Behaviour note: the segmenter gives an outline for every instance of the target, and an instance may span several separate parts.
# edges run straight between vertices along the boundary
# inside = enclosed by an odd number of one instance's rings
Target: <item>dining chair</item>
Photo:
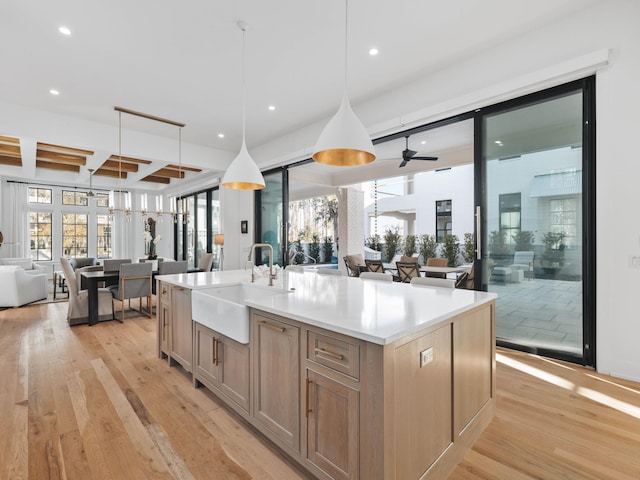
[[[372,280],[379,281],[392,282],[393,280],[392,275],[387,274],[380,272],[361,272],[359,277],[364,280]]]
[[[164,275],[186,273],[188,269],[187,260],[181,261],[168,261],[159,263],[158,268],[158,275]],[[152,292],[155,296],[156,292],[156,281],[152,281]]]
[[[75,325],[84,323],[88,323],[88,290],[80,290],[75,273],[68,259],[64,257],[60,257],[60,262],[67,285],[68,289],[68,307],[67,318],[69,325]],[[115,318],[113,308],[111,291],[106,288],[98,288],[98,320],[111,320]]]
[[[198,265],[198,268],[202,271],[207,272],[211,271],[213,265],[214,255],[215,254],[208,252],[206,252],[201,255]]]
[[[78,285],[80,290],[87,290],[87,287],[84,280],[81,275],[82,272],[97,271],[103,271],[103,265],[94,265],[92,266],[88,266],[82,267],[75,269],[75,274]],[[104,287],[104,282],[100,282],[98,287]]]
[[[361,272],[366,269],[365,261],[362,254],[350,254],[343,257],[347,270],[348,275],[352,277],[358,277]]]
[[[400,282],[407,283],[411,282],[411,278],[421,277],[419,267],[417,262],[396,262],[397,272]]]
[[[142,297],[147,297],[147,311],[146,315],[151,316],[152,278],[152,263],[125,263],[120,266],[119,281],[118,285],[114,285],[109,288],[115,300],[119,300],[121,304],[122,315],[121,320],[124,320],[125,308],[125,304],[124,300],[129,300],[129,307],[131,308],[130,298],[139,298],[140,313],[144,313],[142,310]]]
[[[385,269],[381,260],[379,260],[365,259],[365,264],[367,268],[367,271],[371,272],[375,272],[384,273]]]
[[[425,264],[426,266],[443,267],[448,267],[448,258],[436,258],[432,257],[427,259]],[[437,278],[446,278],[446,273],[425,272],[425,276]]]
[[[340,270],[336,268],[318,268],[317,270],[317,274],[322,275],[343,276],[343,272]]]
[[[464,272],[458,276],[455,282],[455,288],[474,290],[475,276],[474,272],[475,268],[475,261],[470,268],[469,272]]]
[[[420,285],[440,287],[445,288],[454,289],[456,284],[455,280],[449,279],[438,278],[430,277],[413,277],[410,282],[411,285]]]

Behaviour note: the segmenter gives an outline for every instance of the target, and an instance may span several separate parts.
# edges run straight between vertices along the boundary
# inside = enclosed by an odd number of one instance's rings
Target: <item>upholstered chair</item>
[[[60,261],[67,284],[69,294],[67,318],[69,325],[74,325],[88,323],[88,290],[80,290],[75,274],[67,258],[61,257]],[[111,293],[108,289],[102,288],[98,288],[98,320],[110,320],[114,319]]]
[[[187,261],[164,261],[159,264],[158,275],[164,275],[186,273],[188,269]],[[152,286],[152,292],[155,296],[156,292],[156,281],[153,281]]]
[[[448,258],[428,258],[426,261],[426,266],[443,267],[448,267]],[[425,276],[437,278],[446,278],[446,274],[442,273],[438,273],[426,272]]]
[[[415,277],[410,280],[411,285],[422,285],[439,287],[453,289],[455,288],[455,280],[445,279],[441,278],[425,277]]]
[[[359,278],[366,280],[372,280],[379,281],[392,282],[393,280],[392,275],[387,274],[380,272],[360,272]]]
[[[344,273],[340,270],[335,268],[317,268],[317,273],[321,275],[325,275],[342,276],[343,274]]]
[[[213,265],[214,255],[215,254],[207,252],[202,254],[199,261],[198,266],[199,269],[205,272],[207,272],[211,271]]]
[[[124,300],[129,300],[129,306],[131,309],[130,298],[138,298],[140,308],[139,312],[151,316],[152,278],[152,263],[124,263],[120,265],[119,281],[118,285],[114,285],[109,287],[114,299],[121,301],[121,309],[122,313],[121,320],[124,320],[125,308],[125,304]],[[142,312],[142,298],[147,297],[147,312]]]

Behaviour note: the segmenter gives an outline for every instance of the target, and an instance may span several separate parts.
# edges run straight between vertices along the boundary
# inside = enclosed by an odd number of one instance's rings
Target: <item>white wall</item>
[[[375,137],[382,133],[437,119],[558,84],[593,73],[597,73],[597,300],[597,368],[604,373],[640,380],[640,351],[635,342],[640,336],[640,323],[634,300],[640,287],[640,270],[629,268],[629,255],[640,255],[640,217],[635,211],[640,164],[637,160],[636,134],[640,129],[640,116],[636,112],[640,97],[637,81],[640,76],[640,29],[636,26],[640,13],[640,2],[633,0],[612,0],[585,9],[582,13],[550,23],[540,30],[528,32],[508,43],[429,75],[401,88],[355,106],[356,113]],[[264,167],[308,155],[326,119],[253,150],[253,156]],[[603,49],[609,50],[608,65],[599,65]]]

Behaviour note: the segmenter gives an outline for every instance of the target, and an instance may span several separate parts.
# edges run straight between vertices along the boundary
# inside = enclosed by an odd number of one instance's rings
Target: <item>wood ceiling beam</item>
[[[20,157],[21,155],[21,150],[19,145],[15,145],[1,144],[0,142],[0,154],[3,154],[11,156]]]
[[[53,170],[64,171],[68,171],[72,172],[79,173],[80,167],[76,165],[61,163],[51,162],[38,159],[36,161],[36,168],[44,168]]]
[[[178,170],[174,170],[167,168],[161,168],[153,173],[152,175],[157,177],[178,178],[183,179],[185,176],[185,172],[179,172]]]
[[[169,168],[177,170],[188,171],[200,173],[203,170],[195,167],[181,166],[173,164],[166,165],[166,168]]]
[[[18,145],[20,144],[20,142],[19,138],[5,136],[1,136],[0,134],[0,142]]]
[[[22,161],[20,157],[9,156],[0,154],[0,164],[5,165],[22,167]]]
[[[165,177],[161,177],[153,175],[149,175],[141,179],[141,181],[143,181],[155,183],[169,184],[170,183],[170,179]]]
[[[106,160],[99,168],[102,169],[118,171],[120,170],[124,172],[138,172],[138,165],[133,163],[126,162],[124,161],[120,162],[116,160]]]
[[[49,144],[38,142],[38,149],[48,151],[60,153],[77,154],[75,155],[85,156],[92,155],[95,153],[90,150],[81,149],[70,147]]]
[[[101,176],[103,176],[113,178],[117,178],[126,179],[127,177],[127,172],[123,171],[122,171],[120,176],[119,177],[120,172],[111,170],[104,169],[100,168],[94,172],[94,175]]]
[[[60,153],[38,149],[36,153],[36,159],[45,161],[49,162],[66,164],[70,165],[83,166],[86,164],[86,157],[82,156],[67,154]]]
[[[146,164],[151,164],[152,162],[148,160],[131,157],[124,156],[120,156],[116,154],[112,154],[109,158],[108,160],[119,161],[120,157],[121,158],[123,162],[125,161],[133,163]]]

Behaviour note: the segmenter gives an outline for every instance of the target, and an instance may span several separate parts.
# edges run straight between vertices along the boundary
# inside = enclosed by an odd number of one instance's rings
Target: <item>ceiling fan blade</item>
[[[416,156],[417,151],[414,151],[409,149],[405,149],[402,153],[403,159],[407,160],[412,158],[415,154]]]
[[[438,157],[426,156],[420,156],[418,157],[413,157],[410,159],[415,160],[420,160],[437,161],[438,159]]]
[[[406,166],[407,162],[408,164],[409,159],[405,158],[406,159],[403,159],[399,166],[399,168]]]

